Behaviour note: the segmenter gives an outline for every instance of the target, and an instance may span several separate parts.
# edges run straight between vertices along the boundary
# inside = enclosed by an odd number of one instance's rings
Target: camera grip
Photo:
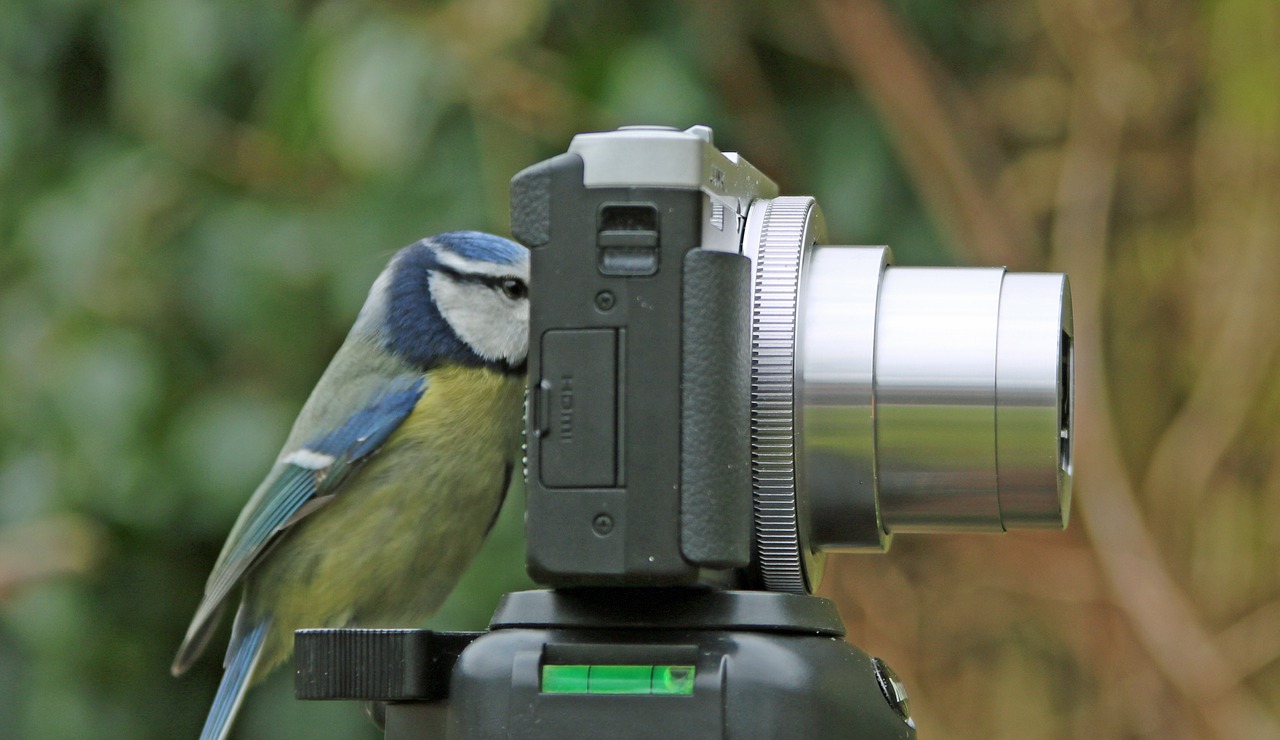
[[[739,254],[693,249],[684,256],[682,315],[683,335],[681,393],[681,552],[688,562],[711,568],[745,567],[750,559],[751,517],[751,484],[749,424],[750,384],[750,260]]]

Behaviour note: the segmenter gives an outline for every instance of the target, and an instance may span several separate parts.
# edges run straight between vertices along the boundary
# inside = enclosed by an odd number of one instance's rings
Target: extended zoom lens
[[[816,585],[823,550],[881,550],[894,532],[999,531],[1016,528],[1062,528],[1066,523],[1071,484],[1072,328],[1069,285],[1065,274],[1010,274],[1002,268],[913,268],[892,266],[888,248],[825,246],[821,214],[812,198],[779,198],[756,203],[747,222],[746,250],[755,262],[753,337],[753,464],[759,568],[767,589],[800,592]]]

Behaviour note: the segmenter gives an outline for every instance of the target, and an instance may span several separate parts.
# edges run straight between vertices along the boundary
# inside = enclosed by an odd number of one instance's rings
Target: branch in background
[[[15,526],[0,533],[0,604],[9,599],[23,587],[60,575],[87,573],[99,560],[102,549],[100,535],[96,527],[82,517],[68,515]]]
[[[1002,264],[1014,269],[1035,268],[1041,261],[1034,234],[1025,217],[998,203],[991,183],[984,181],[970,163],[954,123],[958,116],[941,98],[938,65],[930,63],[928,55],[905,31],[879,0],[815,0],[848,71],[877,110],[896,146],[900,157],[926,204],[966,261],[981,264]]]
[[[1239,677],[1244,678],[1263,669],[1280,655],[1280,599],[1276,599],[1254,610],[1218,634],[1215,640],[1218,648],[1236,670]]]
[[[760,62],[750,45],[747,32],[743,26],[741,8],[725,0],[693,4],[696,31],[700,40],[699,61],[715,82],[714,91],[725,99],[726,108],[736,111],[742,120],[738,134],[740,151],[751,152],[750,161],[780,184],[784,193],[787,189],[787,183],[793,180],[791,168],[798,160],[793,133],[785,123],[783,108],[770,86]]]
[[[1215,734],[1225,737],[1280,737],[1280,728],[1253,694],[1240,685],[1240,664],[1228,661],[1201,622],[1193,604],[1170,575],[1139,509],[1125,466],[1118,456],[1104,364],[1102,307],[1108,234],[1126,104],[1125,73],[1133,68],[1106,37],[1117,28],[1077,30],[1073,14],[1088,15],[1092,10],[1043,3],[1047,27],[1058,25],[1068,48],[1062,55],[1072,69],[1076,85],[1070,133],[1059,183],[1053,241],[1059,269],[1067,269],[1074,281],[1077,346],[1077,500],[1112,602],[1124,613],[1152,661],[1189,706]],[[905,33],[889,11],[877,0],[815,0],[852,75],[875,105],[930,210],[974,260],[1024,266],[1035,263],[1035,238],[983,185],[952,123],[957,117],[938,92],[941,82],[926,55]],[[1232,652],[1240,636],[1224,634],[1222,647]],[[1241,636],[1256,624],[1252,619],[1241,627]]]
[[[1113,600],[1129,620],[1149,655],[1184,699],[1219,738],[1280,737],[1280,728],[1257,699],[1240,684],[1236,675],[1200,622],[1193,604],[1166,570],[1160,552],[1144,521],[1122,460],[1118,457],[1103,351],[1103,288],[1106,283],[1108,230],[1128,94],[1126,78],[1113,72],[1129,67],[1121,51],[1102,34],[1081,32],[1073,41],[1081,46],[1075,60],[1076,89],[1064,155],[1052,239],[1056,266],[1072,275],[1076,340],[1076,480],[1082,494],[1076,498]]]
[[[1188,398],[1160,438],[1149,461],[1142,491],[1145,502],[1172,500],[1184,517],[1197,518],[1211,492],[1218,490],[1214,479],[1231,457],[1238,455],[1251,418],[1275,381],[1274,364],[1280,344],[1280,293],[1275,288],[1280,268],[1280,131],[1276,91],[1280,84],[1280,15],[1274,3],[1215,3],[1203,9],[1208,19],[1207,45],[1211,62],[1205,66],[1206,92],[1196,143],[1196,176],[1198,264],[1195,279],[1202,293],[1189,307],[1196,369],[1195,383]]]
[[[1235,242],[1240,247],[1222,256],[1236,261],[1233,277],[1221,287],[1232,292],[1231,301],[1198,368],[1197,380],[1190,396],[1173,420],[1166,426],[1154,448],[1141,489],[1143,500],[1176,506],[1178,515],[1192,519],[1210,491],[1213,474],[1231,451],[1265,390],[1280,339],[1275,320],[1274,281],[1276,274],[1275,236],[1260,228]],[[1247,214],[1239,219],[1246,227],[1252,225]]]

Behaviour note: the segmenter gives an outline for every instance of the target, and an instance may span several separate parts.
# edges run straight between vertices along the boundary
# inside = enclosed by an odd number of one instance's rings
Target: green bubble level
[[[695,667],[691,665],[544,665],[542,669],[542,692],[552,694],[648,695],[685,696],[693,694]]]
[[[664,695],[692,695],[696,667],[689,665],[667,665],[665,666],[654,666],[652,676],[652,693]]]

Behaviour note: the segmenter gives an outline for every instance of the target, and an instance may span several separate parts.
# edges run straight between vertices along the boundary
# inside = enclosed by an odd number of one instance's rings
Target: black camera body
[[[730,583],[728,570],[746,568],[750,562],[751,521],[749,421],[750,389],[750,260],[738,252],[738,234],[750,202],[777,193],[774,184],[747,164],[731,162],[702,138],[681,132],[633,128],[614,133],[583,154],[573,150],[521,172],[512,182],[512,234],[531,249],[530,387],[526,453],[528,564],[533,579],[551,586],[685,586],[701,582]],[[722,249],[707,248],[708,231],[714,231]],[[636,156],[617,157],[621,148],[631,149]]]
[[[888,249],[827,246],[820,209],[810,197],[779,197],[775,184],[736,154],[718,151],[706,126],[683,131],[653,126],[576,136],[568,151],[520,172],[512,181],[512,234],[531,249],[529,383],[526,409],[527,565],[544,590],[506,594],[485,633],[359,630],[300,630],[296,643],[298,698],[370,700],[384,713],[386,738],[718,737],[915,737],[905,690],[887,665],[843,641],[844,629],[831,602],[810,595],[821,576],[824,551],[883,551],[895,532],[1065,527],[1071,476],[1071,323],[1069,286],[1064,274],[1009,275],[1001,268],[897,268]]]

